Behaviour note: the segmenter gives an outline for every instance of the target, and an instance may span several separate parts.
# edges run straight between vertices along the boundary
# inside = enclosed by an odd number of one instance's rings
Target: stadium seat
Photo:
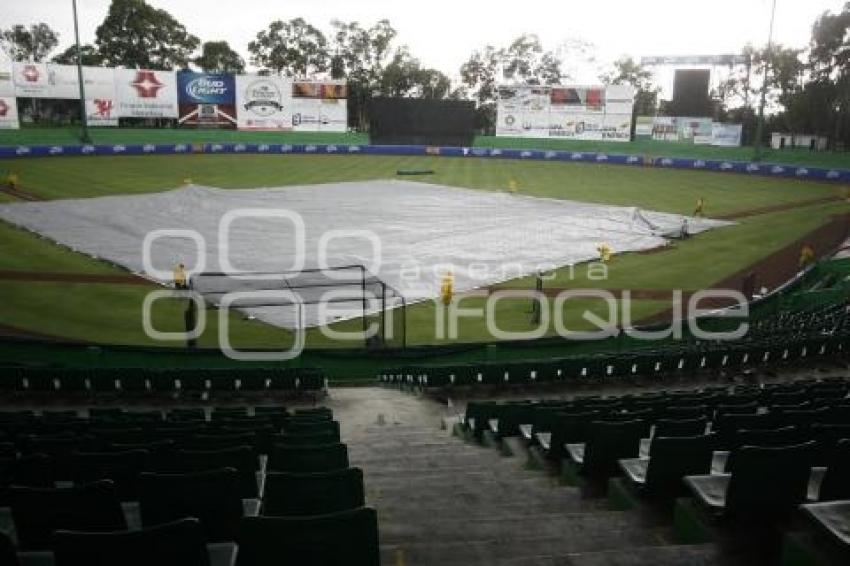
[[[259,461],[253,449],[247,446],[238,446],[215,450],[178,450],[175,454],[174,469],[184,472],[198,472],[226,468],[234,468],[238,473],[239,490],[242,498],[256,498],[258,494],[257,473],[259,466]]]
[[[308,421],[301,419],[297,420],[291,420],[284,425],[284,433],[290,435],[334,434],[337,442],[340,437],[340,426],[338,421],[332,420],[314,420]]]
[[[834,447],[827,464],[827,468],[820,486],[818,497],[818,501],[850,500],[850,439],[842,439]]]
[[[105,566],[112,565],[133,566],[209,566],[210,562],[202,525],[197,519],[189,518],[136,531],[125,531],[110,533],[96,533],[60,530],[53,534],[52,543],[56,566]]]
[[[769,414],[748,414],[725,413],[717,415],[712,425],[712,432],[716,432],[718,436],[719,447],[731,447],[734,441],[737,431],[744,429],[749,430],[763,430],[775,428],[775,415]]]
[[[332,514],[309,517],[284,518],[280,517],[247,517],[242,521],[238,541],[239,550],[235,566],[279,566],[283,560],[293,564],[313,564],[325,566],[380,566],[377,515],[374,509],[364,508]]]
[[[0,461],[0,486],[15,485],[31,487],[42,487],[49,488],[55,486],[55,479],[53,474],[52,459],[44,454],[37,453],[35,454],[23,455],[19,458],[5,458]]]
[[[291,418],[296,419],[300,418],[327,420],[333,420],[333,410],[327,407],[315,407],[311,408],[300,408],[295,410]]]
[[[167,420],[176,422],[187,421],[195,421],[206,422],[206,414],[203,408],[179,408],[177,409],[173,409],[167,413]]]
[[[145,450],[136,449],[119,452],[104,452],[92,453],[74,452],[71,457],[72,479],[76,485],[81,485],[104,479],[112,480],[115,485],[116,493],[121,501],[135,501],[137,497],[137,486],[139,474],[149,469],[149,453]]]
[[[639,457],[640,441],[647,433],[647,424],[641,420],[612,422],[606,421],[594,421],[589,425],[587,442],[582,444],[568,444],[567,449],[571,460],[580,467],[580,473],[586,477],[597,479],[605,479],[619,472],[619,460]]]
[[[12,541],[8,535],[4,532],[0,531],[0,564],[7,566],[18,566],[19,563],[16,551]]]
[[[653,432],[653,437],[701,436],[705,433],[708,422],[706,416],[688,419],[660,419],[655,421]]]
[[[581,443],[586,441],[589,426],[591,421],[598,419],[601,415],[599,411],[592,411],[586,410],[581,412],[565,413],[559,415],[553,423],[551,435],[548,440],[544,437],[538,437],[547,453],[547,457],[558,464],[566,455],[564,445],[574,443]]]
[[[273,435],[270,440],[273,445],[278,446],[310,446],[331,444],[339,442],[339,432],[324,432],[326,433],[308,434],[289,434]]]
[[[722,517],[734,519],[774,521],[784,519],[801,503],[806,501],[809,480],[816,444],[812,441],[800,445],[784,447],[760,447],[746,446],[740,449],[733,473],[720,475],[687,476],[685,481],[700,503],[712,512]]]
[[[139,507],[142,523],[145,527],[167,523],[187,517],[196,517],[202,522],[207,542],[234,541],[239,522],[243,516],[243,503],[240,495],[237,470],[230,468],[183,474],[165,474],[145,473],[140,476],[139,487]]]
[[[716,440],[713,434],[688,437],[684,436],[671,437],[655,436],[650,446],[648,459],[636,458],[619,460],[619,464],[625,473],[626,477],[642,492],[655,497],[674,497],[688,492],[682,478],[691,475],[701,475],[710,473],[713,452]]]
[[[72,480],[73,476],[72,463],[72,456],[73,452],[88,451],[92,448],[93,439],[89,437],[65,436],[44,436],[38,437],[34,436],[26,438],[23,445],[23,452],[28,454],[41,453],[51,457],[53,475],[56,480]]]
[[[164,439],[141,443],[132,443],[128,444],[118,443],[111,443],[106,446],[104,450],[120,452],[130,450],[144,450],[148,452],[148,466],[150,471],[159,472],[174,470],[175,444],[173,440],[169,439]]]
[[[214,434],[212,430],[208,429],[203,431],[203,434],[194,434],[178,440],[177,442],[180,448],[191,450],[209,450],[247,446],[254,450],[256,449],[257,441],[257,435],[253,432],[241,432],[233,434]]]
[[[306,447],[274,446],[268,458],[266,467],[267,471],[274,471],[294,473],[313,473],[334,471],[349,468],[347,445],[341,443]]]
[[[263,516],[293,516],[320,515],[364,507],[363,473],[358,467],[328,472],[307,474],[296,474],[273,472],[266,475],[261,511]]]
[[[781,428],[764,430],[738,430],[732,438],[728,453],[724,463],[724,472],[732,472],[740,449],[745,446],[772,447],[791,446],[810,440],[810,436],[806,431],[790,426]]]
[[[12,514],[20,550],[46,550],[50,548],[50,537],[54,530],[63,529],[98,532],[109,532],[127,529],[123,511],[112,482],[107,479],[86,485],[67,488],[35,488],[15,486],[8,488],[5,497]]]
[[[801,506],[804,513],[821,532],[838,543],[845,553],[850,552],[850,518],[850,501],[836,501],[805,504]]]

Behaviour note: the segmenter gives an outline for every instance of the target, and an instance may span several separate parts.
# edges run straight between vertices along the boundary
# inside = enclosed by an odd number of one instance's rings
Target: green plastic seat
[[[347,447],[343,442],[325,445],[313,446],[274,446],[268,457],[267,466],[267,471],[275,471],[295,473],[315,473],[332,471],[349,468],[349,464]]]
[[[263,516],[304,516],[328,514],[363,507],[365,503],[362,471],[358,468],[349,468],[329,472],[306,474],[295,474],[276,472],[271,472],[266,475],[261,511]]]
[[[209,566],[210,562],[203,527],[197,519],[189,518],[140,530],[99,533],[59,530],[53,534],[51,545],[56,566],[96,566],[112,564],[126,566]]]
[[[239,549],[235,566],[279,566],[283,563],[302,565],[343,566],[380,566],[377,515],[373,509],[365,508],[326,515],[288,518],[276,517],[246,517],[242,522],[237,542]]]

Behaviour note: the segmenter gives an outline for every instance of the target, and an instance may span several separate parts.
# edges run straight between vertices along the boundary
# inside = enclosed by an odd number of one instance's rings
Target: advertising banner
[[[651,117],[641,116],[636,119],[636,137],[649,138],[659,141],[670,141],[695,144],[737,147],[741,145],[742,137],[742,125],[717,123],[708,118],[672,117]]]
[[[647,138],[652,137],[653,133],[654,118],[650,116],[640,116],[636,118],[635,137]]]
[[[510,87],[500,87],[497,127],[497,135],[524,137],[548,137],[548,133],[551,126],[550,109],[550,101],[551,91],[550,87],[521,85]]]
[[[115,69],[115,85],[118,117],[148,118],[178,118],[176,75],[173,71],[164,71],[121,69]]]
[[[119,123],[115,102],[113,98],[102,98],[86,99],[86,106],[87,122],[90,127],[117,127]]]
[[[320,131],[337,132],[346,132],[348,127],[347,114],[347,99],[337,99],[323,98],[321,102],[320,115]]]
[[[234,127],[236,123],[236,96],[235,77],[230,74],[218,74],[187,72],[180,72],[177,76],[179,115],[178,124],[192,126],[223,127]]]
[[[292,86],[292,126],[295,131],[325,131],[344,132],[347,128],[347,86],[344,82],[334,81],[321,82],[311,81],[295,81]]]
[[[627,86],[542,86],[516,85],[498,87],[497,120],[496,136],[505,136],[537,138],[557,138],[589,140],[629,141],[630,137],[634,90]]]
[[[567,111],[580,114],[595,112],[603,112],[605,109],[605,93],[603,87],[552,87],[550,99],[552,107],[560,107]]]
[[[235,83],[237,128],[251,130],[270,130],[287,131],[292,130],[293,102],[292,94],[293,88],[291,80],[282,77],[247,75],[237,75]]]
[[[7,58],[1,50],[0,53],[0,96],[15,96],[15,86],[13,78],[13,67],[11,59]]]
[[[19,129],[20,125],[19,120],[16,99],[14,96],[0,96],[0,129]]]
[[[50,87],[47,65],[42,63],[33,63],[15,62],[13,65],[14,74],[15,92],[16,97],[48,98],[48,91]]]
[[[62,99],[79,99],[78,71],[76,66],[48,64],[47,66],[49,87],[46,93],[46,98]],[[85,90],[86,99],[115,99],[115,71],[111,68],[83,66],[82,70]]]
[[[714,123],[712,126],[712,145],[718,146],[739,147],[742,142],[742,134],[743,128],[742,124],[734,124]]]
[[[634,87],[627,85],[608,85],[605,90],[605,110],[607,114],[627,114],[631,115],[634,104],[634,99],[636,93]]]
[[[678,133],[678,141],[683,142],[689,142],[698,145],[708,145],[712,143],[712,120],[708,118],[677,117],[676,122]]]
[[[588,114],[565,114],[563,120],[552,125],[549,133],[550,137],[566,139],[601,141],[630,141],[631,115],[600,114],[590,113]]]

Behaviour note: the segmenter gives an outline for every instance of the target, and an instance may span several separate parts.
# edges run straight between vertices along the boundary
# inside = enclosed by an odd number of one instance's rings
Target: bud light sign
[[[235,104],[235,81],[233,75],[225,74],[212,74],[188,72],[180,72],[178,77],[179,103],[184,104],[216,104],[231,105]]]
[[[179,109],[178,125],[190,127],[235,127],[235,79],[233,75],[227,74],[215,74],[190,72],[186,71],[177,74]]]

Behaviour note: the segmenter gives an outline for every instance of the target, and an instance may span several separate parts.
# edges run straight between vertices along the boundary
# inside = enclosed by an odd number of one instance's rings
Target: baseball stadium
[[[522,20],[522,36],[505,20],[500,40],[471,32],[450,49],[420,42],[411,8],[324,7],[307,17],[252,0],[252,15],[233,15],[250,33],[214,26],[193,0],[52,0],[14,8],[0,18],[0,561],[3,565],[358,566],[742,565],[829,566],[850,563],[850,66],[850,4],[820,0],[805,8],[768,0],[742,8],[757,26],[730,25],[716,42],[679,47],[713,54],[657,56],[665,44],[641,36],[609,48],[631,54],[611,58],[604,38],[556,37],[541,20]],[[685,13],[671,12],[669,23],[683,25]]]

